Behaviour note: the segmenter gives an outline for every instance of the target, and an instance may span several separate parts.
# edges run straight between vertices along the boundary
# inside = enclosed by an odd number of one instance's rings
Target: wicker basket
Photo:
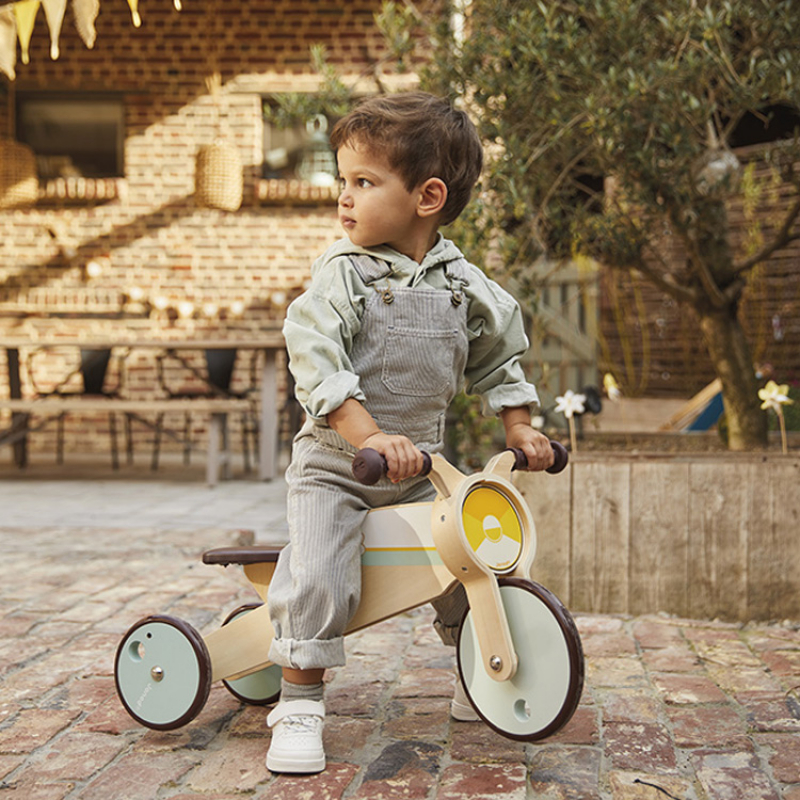
[[[201,147],[198,151],[196,159],[195,194],[199,205],[229,211],[237,211],[242,204],[243,185],[242,162],[236,147],[222,139],[218,139],[213,144]]]
[[[5,209],[24,207],[34,204],[38,197],[39,185],[37,176],[35,155],[32,149],[21,143],[8,139],[0,139],[0,208]]]

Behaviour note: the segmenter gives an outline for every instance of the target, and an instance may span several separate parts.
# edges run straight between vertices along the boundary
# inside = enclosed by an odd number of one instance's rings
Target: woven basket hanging
[[[229,211],[237,211],[241,206],[243,194],[243,178],[241,158],[236,147],[223,139],[217,139],[214,143],[199,148],[196,158],[195,193],[198,203],[204,206]]]
[[[10,139],[0,139],[0,208],[7,209],[24,207],[32,205],[37,201],[39,186],[36,168],[36,162],[33,150],[28,146]]]

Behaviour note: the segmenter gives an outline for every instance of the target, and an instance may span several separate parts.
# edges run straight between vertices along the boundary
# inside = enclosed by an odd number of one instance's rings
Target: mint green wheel
[[[276,702],[280,695],[282,671],[278,665],[272,665],[249,675],[236,679],[223,679],[223,683],[230,692],[242,702],[253,705],[266,705]],[[261,606],[261,603],[248,603],[232,611],[222,624],[225,625]]]
[[[140,724],[156,730],[170,730],[186,724],[196,717],[207,701],[211,684],[211,660],[206,646],[200,634],[188,623],[168,615],[156,615],[142,619],[130,628],[118,646],[115,661],[115,679],[118,695],[128,713]]]
[[[535,582],[517,578],[499,578],[498,583],[519,665],[514,676],[507,681],[495,681],[484,666],[470,612],[466,613],[459,634],[457,653],[458,666],[463,685],[475,710],[488,725],[505,737],[525,741],[535,741],[554,734],[568,722],[578,705],[583,688],[584,658],[578,630],[568,611],[552,593]]]

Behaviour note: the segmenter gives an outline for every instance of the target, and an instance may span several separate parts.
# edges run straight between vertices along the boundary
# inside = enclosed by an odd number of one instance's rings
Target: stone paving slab
[[[330,766],[321,776],[272,776],[263,765],[269,739],[263,708],[242,705],[221,685],[214,685],[208,702],[195,721],[177,731],[157,732],[140,727],[126,714],[115,694],[112,663],[119,639],[134,622],[149,613],[172,613],[206,633],[216,628],[234,607],[257,598],[239,570],[204,566],[198,557],[205,548],[247,541],[247,533],[210,528],[196,529],[0,528],[0,800],[189,800],[335,800],[342,797],[358,800],[666,800],[800,800],[800,633],[796,624],[740,625],[659,617],[577,616],[587,659],[587,686],[579,709],[565,730],[541,744],[526,744],[504,739],[480,723],[455,723],[447,713],[453,680],[453,655],[432,632],[430,609],[419,609],[350,637],[348,665],[328,674],[326,740]]]

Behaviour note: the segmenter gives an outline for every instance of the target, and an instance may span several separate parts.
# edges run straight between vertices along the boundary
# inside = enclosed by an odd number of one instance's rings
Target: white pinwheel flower
[[[764,387],[758,391],[758,396],[762,401],[761,408],[764,410],[771,409],[777,412],[780,411],[782,405],[791,404],[794,402],[788,395],[789,389],[788,384],[779,385],[771,379]]]
[[[586,396],[583,394],[576,394],[571,390],[567,390],[564,395],[556,397],[557,404],[555,408],[555,412],[563,413],[565,417],[569,420],[576,414],[582,414],[585,409]]]

